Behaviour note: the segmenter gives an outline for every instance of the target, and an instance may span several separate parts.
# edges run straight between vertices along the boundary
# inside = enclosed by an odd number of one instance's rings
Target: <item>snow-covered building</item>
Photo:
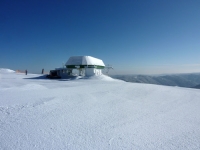
[[[65,65],[65,67],[61,68],[56,68],[55,70],[51,70],[50,73],[51,76],[57,76],[62,78],[66,78],[64,77],[75,75],[74,72],[74,70],[78,71],[78,75],[81,76],[98,76],[102,75],[102,69],[106,68],[105,67],[105,65],[101,59],[96,58],[89,56],[73,56],[69,58]]]
[[[97,76],[102,74],[102,68],[103,70],[105,66],[102,60],[89,56],[74,56],[70,57],[68,61],[66,63],[66,68],[71,69],[78,69],[79,71],[79,75],[92,76],[94,75]]]

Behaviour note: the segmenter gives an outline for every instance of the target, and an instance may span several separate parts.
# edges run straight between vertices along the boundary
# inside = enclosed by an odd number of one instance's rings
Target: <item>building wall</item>
[[[61,77],[61,78],[65,78],[70,75],[67,69],[65,68],[61,68],[63,69],[57,69],[56,72],[57,70],[57,75]]]
[[[57,74],[57,75],[61,77],[61,78],[65,78],[70,76],[73,75],[89,76],[98,76],[102,75],[102,71],[101,69],[93,68],[86,68],[82,69],[84,68],[77,69],[73,69],[73,72],[72,69],[70,74],[70,70],[69,70],[66,68],[58,68],[57,70],[56,68]]]
[[[97,76],[102,75],[102,73],[101,69],[91,68],[85,68],[85,76]]]

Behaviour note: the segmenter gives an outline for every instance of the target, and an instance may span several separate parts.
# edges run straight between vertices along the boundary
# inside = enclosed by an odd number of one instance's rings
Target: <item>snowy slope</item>
[[[0,73],[14,73],[16,71],[8,69],[4,68],[0,68]]]
[[[135,149],[144,150],[149,149],[156,150],[165,149],[163,150],[176,149],[200,149],[200,91],[197,89],[192,89],[143,84],[129,83],[117,80],[104,76],[100,78],[84,78],[76,80],[49,80],[37,75],[28,75],[13,73],[4,73],[0,72],[0,149],[31,150],[39,150],[43,149],[48,150],[62,149],[79,150],[92,150],[97,149],[101,150],[112,149]]]

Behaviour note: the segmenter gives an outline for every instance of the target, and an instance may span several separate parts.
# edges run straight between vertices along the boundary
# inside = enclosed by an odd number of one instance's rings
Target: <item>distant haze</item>
[[[189,64],[187,65],[170,65],[146,66],[135,67],[129,66],[129,68],[127,67],[113,66],[114,68],[114,70],[110,70],[109,74],[117,74],[121,75],[128,74],[146,74],[150,75],[163,74],[169,74],[186,73],[199,73],[200,71],[200,64]]]
[[[112,75],[112,77],[118,79],[123,80],[127,82],[142,83],[155,84],[159,85],[176,86],[182,87],[195,88],[199,88],[200,86],[200,73],[194,73],[192,74],[184,74],[160,75]]]

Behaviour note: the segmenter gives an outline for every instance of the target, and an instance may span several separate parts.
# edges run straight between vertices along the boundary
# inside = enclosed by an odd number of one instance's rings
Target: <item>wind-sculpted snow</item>
[[[14,73],[16,71],[12,70],[3,68],[0,68],[0,73]]]
[[[78,78],[75,80],[51,80],[38,77],[38,75],[28,75],[12,73],[8,74],[1,73],[0,86],[0,149],[30,150],[39,150],[43,149],[52,150],[59,149],[82,150],[92,150],[97,149],[102,150],[111,149],[115,150],[120,149],[135,149],[144,150],[149,149],[156,150],[165,149],[163,150],[176,149],[182,150],[187,149],[200,149],[200,94],[199,90],[183,88],[143,84],[129,83],[113,79],[106,76],[89,78]]]

